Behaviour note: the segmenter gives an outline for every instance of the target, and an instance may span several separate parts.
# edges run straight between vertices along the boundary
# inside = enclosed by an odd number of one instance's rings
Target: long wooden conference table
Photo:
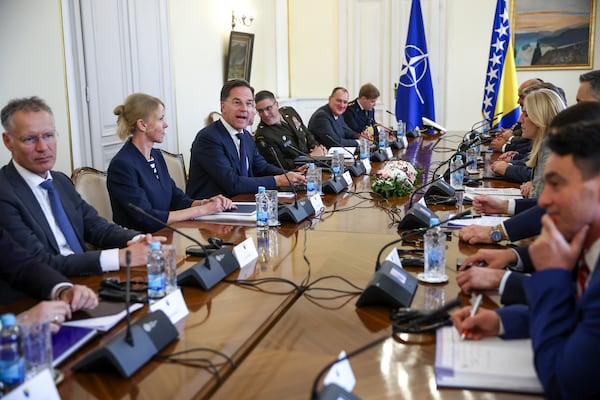
[[[350,191],[323,197],[327,212],[318,220],[307,220],[297,225],[286,223],[261,237],[260,257],[253,269],[237,271],[227,279],[248,279],[281,278],[251,286],[222,282],[206,292],[196,287],[183,287],[183,294],[190,314],[177,325],[179,337],[158,354],[165,356],[187,351],[178,358],[187,360],[177,363],[154,358],[128,379],[121,378],[116,372],[72,373],[71,366],[91,350],[105,343],[125,328],[124,322],[86,345],[60,367],[66,378],[58,387],[61,397],[67,399],[199,399],[309,399],[316,375],[343,350],[349,352],[386,335],[388,339],[350,360],[357,382],[353,393],[363,399],[463,399],[467,398],[514,399],[525,397],[517,394],[437,388],[434,374],[435,334],[402,334],[392,337],[389,310],[383,307],[355,307],[358,294],[374,274],[377,252],[387,243],[400,237],[396,221],[390,215],[405,215],[408,197],[385,201],[369,193],[370,176],[355,177]],[[476,251],[477,247],[459,243],[456,231],[448,242],[447,265],[448,283],[439,285],[419,284],[411,307],[419,309],[436,308],[460,295],[456,282],[455,260]],[[427,175],[456,148],[459,136],[448,135],[437,143],[437,137],[417,138],[397,156],[413,163]],[[205,243],[210,236],[237,243],[249,237],[257,243],[257,232],[254,226],[231,225],[192,221],[175,224],[179,229]],[[163,229],[158,234],[166,236],[176,246],[178,254],[184,255],[190,240]],[[102,277],[125,277],[125,271],[97,277],[74,278],[76,282],[98,289]],[[178,272],[184,271],[200,259],[179,257]],[[432,207],[441,217],[457,212],[456,206]],[[145,268],[132,268],[132,278],[145,279]],[[146,306],[132,315],[133,322],[148,311]],[[421,269],[406,267],[415,276]],[[239,196],[238,200],[250,200],[254,196]],[[400,248],[411,249],[411,245],[399,244]],[[487,298],[485,305],[494,307]],[[381,165],[374,165],[373,173]]]

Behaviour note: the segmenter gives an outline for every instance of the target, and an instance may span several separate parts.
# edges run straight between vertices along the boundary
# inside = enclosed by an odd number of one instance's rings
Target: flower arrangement
[[[374,192],[379,194],[386,198],[391,197],[400,197],[408,195],[412,192],[418,173],[414,166],[408,162],[402,160],[388,161],[384,167],[376,172],[376,175],[372,182],[371,188]]]

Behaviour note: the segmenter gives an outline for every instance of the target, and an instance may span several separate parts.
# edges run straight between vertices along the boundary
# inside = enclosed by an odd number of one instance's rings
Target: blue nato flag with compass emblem
[[[406,130],[411,130],[421,125],[421,118],[425,117],[435,121],[434,95],[430,70],[430,65],[421,9],[420,0],[413,0],[412,2],[407,39],[402,57],[402,63],[396,96],[396,116],[398,120],[406,121]]]

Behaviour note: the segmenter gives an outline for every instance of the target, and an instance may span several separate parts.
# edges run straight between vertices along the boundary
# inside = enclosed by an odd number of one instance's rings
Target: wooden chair
[[[107,174],[104,172],[91,167],[82,167],[74,170],[71,177],[76,189],[83,199],[96,209],[99,215],[110,221],[113,220],[112,210],[109,196],[106,184],[107,178]]]
[[[187,185],[187,175],[183,156],[181,153],[177,154],[171,153],[165,150],[161,149],[160,150],[165,160],[167,165],[168,171],[171,177],[175,182],[176,186],[185,192]]]

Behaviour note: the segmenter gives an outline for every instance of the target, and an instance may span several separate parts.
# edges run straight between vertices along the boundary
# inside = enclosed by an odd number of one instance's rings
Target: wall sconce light
[[[249,27],[251,26],[255,18],[254,12],[252,11],[245,11],[240,14],[240,13],[236,14],[235,10],[232,10],[232,31],[238,23],[244,26]]]

